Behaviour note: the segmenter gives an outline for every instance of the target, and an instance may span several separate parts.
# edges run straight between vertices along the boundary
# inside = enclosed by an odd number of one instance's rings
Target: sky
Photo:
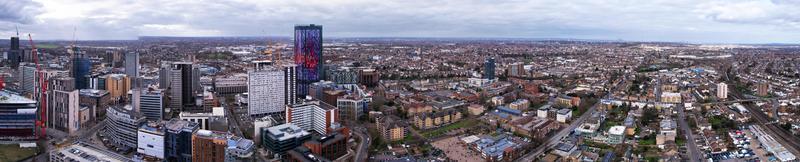
[[[35,39],[60,40],[73,40],[73,31],[77,40],[108,40],[135,39],[139,36],[291,36],[294,24],[323,24],[324,37],[443,37],[466,38],[547,38],[685,42],[694,43],[800,43],[800,0],[463,0],[262,0],[258,1],[238,0],[1,0],[0,5],[0,37],[13,36],[17,26],[22,34],[31,33]]]

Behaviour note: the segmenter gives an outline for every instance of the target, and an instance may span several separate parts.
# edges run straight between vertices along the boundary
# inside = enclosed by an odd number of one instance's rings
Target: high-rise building
[[[36,89],[34,84],[38,78],[37,72],[36,68],[34,64],[27,64],[23,63],[17,68],[18,70],[19,75],[17,77],[19,85],[20,88],[22,93],[33,93],[35,89]]]
[[[105,137],[109,138],[112,144],[114,144],[117,148],[128,149],[136,149],[138,145],[137,136],[139,127],[146,122],[145,118],[141,116],[138,112],[133,111],[133,107],[130,105],[126,105],[124,106],[112,106],[107,109],[107,116],[106,120],[107,124],[105,128],[107,128],[100,133],[104,133]]]
[[[218,162],[234,162],[252,156],[254,149],[254,143],[250,140],[235,136],[233,134],[226,132],[220,132],[204,130],[199,130],[192,136],[192,161],[199,162],[211,161]]]
[[[10,40],[10,49],[7,54],[7,59],[8,59],[11,66],[11,68],[16,69],[18,68],[20,63],[22,60],[21,55],[20,57],[19,41],[19,37],[11,37]]]
[[[514,77],[524,77],[526,73],[525,69],[524,68],[524,64],[519,62],[515,63],[509,64],[508,69],[508,75]]]
[[[155,89],[147,89],[145,90],[140,90],[134,91],[140,94],[138,98],[139,99],[135,99],[136,104],[139,106],[139,110],[142,114],[147,120],[156,121],[164,119],[165,108],[164,95],[161,90]]]
[[[297,65],[298,81],[298,97],[302,98],[307,95],[309,85],[322,79],[324,74],[323,64],[324,62],[322,40],[323,42],[322,30],[322,26],[311,24],[309,25],[301,25],[295,26],[294,41],[294,60]]]
[[[326,135],[330,132],[329,128],[333,128],[338,122],[338,113],[337,108],[333,106],[325,103],[318,100],[307,100],[302,103],[291,105],[286,106],[286,123],[292,123],[308,131],[314,131],[322,135]]]
[[[262,116],[266,115],[279,114],[283,112],[285,107],[285,77],[283,71],[272,66],[270,61],[255,61],[253,69],[248,71],[248,91],[249,95],[248,100],[248,114],[252,116]]]
[[[138,77],[139,75],[139,53],[135,52],[129,52],[125,54],[125,74],[129,76],[130,77]]]
[[[202,105],[197,105],[196,96],[200,93],[202,89],[199,83],[200,77],[199,70],[193,66],[191,62],[175,62],[170,65],[162,66],[160,73],[160,88],[167,90],[169,101],[169,108],[180,111],[202,109]]]
[[[72,62],[73,63],[71,72],[72,76],[75,80],[75,85],[76,89],[87,89],[89,84],[88,75],[89,75],[91,63],[89,59],[84,56],[84,52],[80,51],[81,50],[77,47],[73,47],[71,51],[73,55]]]
[[[722,99],[726,99],[728,95],[728,85],[726,83],[722,82],[717,84],[717,98]]]
[[[283,64],[282,67],[284,74],[284,84],[285,100],[284,104],[287,105],[296,104],[297,102],[297,65],[292,63],[288,63],[290,64]]]
[[[488,79],[490,80],[495,79],[495,59],[494,57],[490,57],[489,59],[488,57],[484,63],[484,76],[483,74],[484,79]]]
[[[111,97],[112,102],[117,103],[121,101],[125,101],[128,100],[128,92],[131,88],[131,83],[130,79],[127,75],[123,74],[108,74],[110,75],[106,75],[106,79],[105,80],[106,84],[106,88],[105,88],[109,93]]]
[[[28,139],[35,139],[35,131],[36,127],[35,124],[37,117],[37,102],[28,98],[10,93],[6,91],[0,90],[0,112],[5,112],[0,114],[0,139],[6,140],[11,138]]]
[[[79,91],[75,87],[74,78],[68,77],[54,77],[48,81],[47,103],[48,108],[47,113],[47,127],[70,134],[74,134],[80,129],[79,112]]]
[[[191,162],[192,158],[192,136],[199,128],[199,123],[176,119],[170,119],[165,125],[166,132],[165,145],[165,160],[173,162]]]

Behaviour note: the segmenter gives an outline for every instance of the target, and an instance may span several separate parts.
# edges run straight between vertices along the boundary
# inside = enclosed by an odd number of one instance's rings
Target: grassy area
[[[425,131],[421,133],[424,137],[428,138],[438,136],[443,134],[449,131],[468,126],[472,126],[476,125],[478,121],[475,119],[469,118],[471,119],[464,119],[458,122],[441,127],[431,130]]]
[[[36,44],[36,47],[42,49],[52,49],[57,48],[60,46],[53,44]]]
[[[649,135],[645,137],[638,140],[638,144],[641,145],[654,145],[656,144],[656,140],[655,135]]]
[[[19,161],[23,159],[27,158],[36,154],[36,149],[32,148],[28,149],[19,148],[19,144],[11,144],[7,145],[0,145],[0,161],[4,162],[9,161]]]

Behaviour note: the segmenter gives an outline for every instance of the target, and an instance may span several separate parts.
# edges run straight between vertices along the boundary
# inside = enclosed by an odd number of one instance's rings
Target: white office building
[[[165,140],[164,142],[165,135],[164,128],[162,124],[156,123],[149,123],[144,125],[138,129],[137,139],[137,152],[138,154],[153,158],[164,159],[164,152],[165,154],[164,148]]]

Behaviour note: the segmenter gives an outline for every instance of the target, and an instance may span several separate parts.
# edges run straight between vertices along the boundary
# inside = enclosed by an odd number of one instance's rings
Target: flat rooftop
[[[22,96],[5,91],[1,90],[0,91],[0,104],[4,103],[13,104],[33,104],[38,103],[35,101]]]
[[[291,123],[285,123],[287,124],[283,124],[267,128],[268,133],[276,137],[281,141],[289,139],[294,138],[310,135],[310,133],[295,125]]]

